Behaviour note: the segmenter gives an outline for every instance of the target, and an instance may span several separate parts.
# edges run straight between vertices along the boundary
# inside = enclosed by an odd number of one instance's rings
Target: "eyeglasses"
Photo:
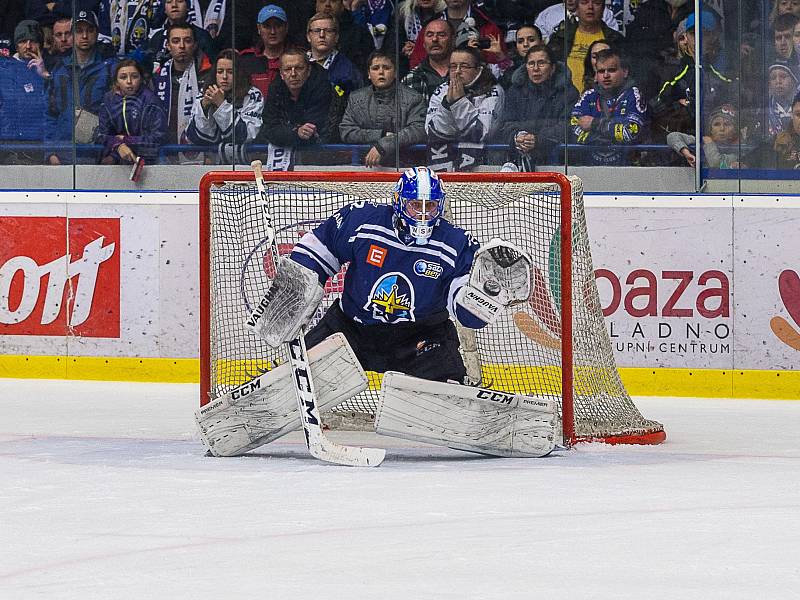
[[[546,60],[540,60],[538,61],[531,61],[526,63],[527,68],[537,68],[542,69],[553,63]]]
[[[451,63],[448,68],[452,71],[467,70],[473,69],[477,69],[477,65],[466,64],[462,63]]]
[[[312,28],[314,29],[309,29],[308,32],[318,36],[322,34],[323,32],[327,35],[329,35],[337,32],[337,30],[333,28]]]

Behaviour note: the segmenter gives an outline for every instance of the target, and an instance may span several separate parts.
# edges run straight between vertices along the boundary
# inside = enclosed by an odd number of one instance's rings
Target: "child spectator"
[[[420,94],[395,82],[396,68],[393,56],[377,51],[370,56],[368,74],[371,85],[360,89],[350,95],[345,112],[339,127],[341,140],[345,143],[356,144],[373,144],[365,158],[364,164],[368,167],[383,165],[401,166],[396,163],[396,154],[399,149],[401,164],[414,164],[403,152],[406,147],[425,142],[425,115],[427,107],[425,100]]]
[[[157,63],[161,64],[170,57],[167,48],[167,32],[172,24],[184,24],[192,29],[196,47],[213,61],[216,54],[215,44],[208,31],[188,21],[189,11],[189,0],[165,0],[164,7],[165,20],[162,27],[152,32],[147,43],[148,51],[154,55]]]
[[[708,127],[709,135],[703,135],[703,157],[706,166],[714,169],[740,168],[738,153],[723,153],[719,146],[736,146],[739,142],[739,134],[736,110],[730,104],[724,104],[714,109],[711,113],[708,120]],[[695,145],[696,141],[695,136],[680,132],[673,132],[667,135],[667,144],[678,154],[684,157],[690,167],[694,167],[696,163],[696,156],[689,147]]]
[[[747,159],[747,164],[754,167],[772,169],[800,169],[800,93],[792,101],[791,123],[789,127],[773,138],[765,142],[754,151]]]
[[[798,80],[793,70],[783,63],[770,65],[768,76],[768,83],[769,97],[767,110],[768,136],[773,137],[788,127],[791,120],[791,105],[798,88]]]
[[[195,100],[190,121],[186,132],[188,140],[193,144],[204,145],[217,145],[218,151],[217,162],[231,164],[249,164],[245,150],[247,145],[255,139],[261,128],[264,102],[262,94],[257,87],[250,85],[247,74],[239,68],[237,55],[234,49],[226,49],[219,53],[213,69],[207,75],[205,90]]]
[[[95,142],[104,146],[100,163],[105,164],[134,163],[137,157],[141,157],[148,163],[155,163],[158,155],[158,149],[166,133],[166,116],[161,103],[155,94],[144,85],[145,73],[141,65],[133,59],[125,59],[117,63],[114,71],[113,88],[106,95],[100,110],[98,128]]]

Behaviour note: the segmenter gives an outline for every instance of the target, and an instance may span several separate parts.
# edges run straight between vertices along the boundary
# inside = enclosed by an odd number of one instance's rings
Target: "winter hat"
[[[708,118],[709,127],[714,118],[721,116],[729,120],[735,124],[737,120],[737,112],[733,105],[727,103],[718,106],[712,110]]]
[[[467,19],[459,25],[456,31],[455,45],[456,49],[465,46],[470,39],[480,37],[479,31],[475,27],[473,19]]]
[[[22,20],[16,27],[14,33],[14,45],[18,44],[23,41],[30,40],[36,41],[42,44],[42,35],[41,28],[36,20]]]
[[[798,81],[798,77],[790,67],[785,63],[774,63],[768,68],[768,73],[770,73],[775,69],[779,69],[784,71],[790,75],[797,85]]]

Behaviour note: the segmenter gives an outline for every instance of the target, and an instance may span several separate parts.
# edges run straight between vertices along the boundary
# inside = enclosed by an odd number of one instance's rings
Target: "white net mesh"
[[[495,236],[511,240],[528,252],[534,264],[532,294],[528,301],[507,311],[495,324],[477,332],[475,358],[480,366],[481,386],[562,400],[560,190],[558,184],[489,182],[469,183],[449,181],[445,183],[449,218],[485,242]],[[210,281],[200,284],[210,286],[210,370],[209,395],[214,398],[284,360],[283,352],[273,350],[242,326],[247,316],[267,289],[274,271],[266,244],[262,216],[257,204],[258,195],[254,184],[230,183],[212,187],[210,202]],[[576,435],[580,438],[612,438],[620,436],[639,436],[664,431],[659,423],[644,419],[629,397],[619,377],[602,315],[591,259],[580,179],[572,178],[573,392]],[[391,201],[393,182],[320,181],[268,182],[267,188],[281,255],[288,254],[297,240],[345,204],[359,200]],[[342,414],[374,415],[380,376],[371,373],[371,389],[336,410]],[[316,321],[340,293],[345,269],[327,283],[326,293]]]

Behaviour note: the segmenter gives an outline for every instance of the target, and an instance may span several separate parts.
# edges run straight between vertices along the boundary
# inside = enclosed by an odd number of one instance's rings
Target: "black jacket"
[[[535,134],[537,142],[532,157],[535,163],[540,164],[546,160],[550,151],[555,145],[566,142],[568,131],[569,115],[579,97],[578,91],[572,83],[568,71],[562,63],[555,63],[555,70],[550,79],[541,84],[531,83],[524,65],[513,72],[511,87],[506,92],[503,114],[503,123],[498,134],[498,141],[509,145],[514,153],[514,138],[518,132],[525,131]]]
[[[270,86],[263,112],[263,124],[258,139],[260,143],[268,142],[281,147],[303,148],[326,142],[330,133],[328,120],[333,94],[327,73],[322,67],[312,64],[309,77],[301,89],[298,99],[294,100],[282,78],[276,77]],[[297,128],[304,123],[315,123],[318,135],[308,140],[301,139],[297,134]]]

